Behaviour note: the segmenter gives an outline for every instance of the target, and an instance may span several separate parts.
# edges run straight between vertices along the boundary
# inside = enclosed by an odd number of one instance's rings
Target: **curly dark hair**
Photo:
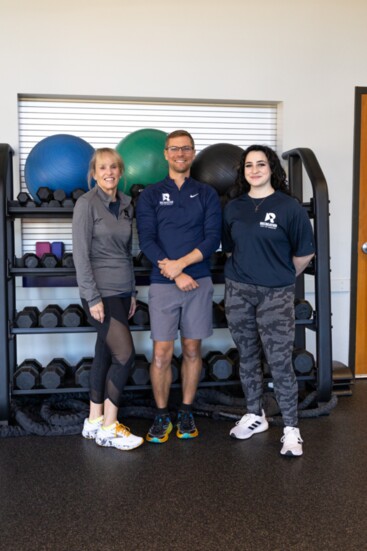
[[[255,144],[248,147],[244,152],[241,158],[238,168],[235,183],[232,189],[232,196],[234,195],[238,196],[250,192],[250,186],[244,175],[245,162],[248,154],[253,151],[259,151],[264,153],[268,160],[271,173],[271,184],[274,190],[279,190],[289,195],[290,193],[287,182],[287,179],[285,171],[281,165],[280,159],[274,150],[267,146]]]

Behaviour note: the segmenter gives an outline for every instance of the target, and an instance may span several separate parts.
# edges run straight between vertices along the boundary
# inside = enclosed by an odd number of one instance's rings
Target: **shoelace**
[[[116,434],[119,433],[120,433],[124,436],[129,436],[131,433],[130,429],[122,424],[123,423],[116,423]]]
[[[179,422],[180,421],[181,428],[193,430],[193,418],[191,414],[185,412],[181,414],[180,418]]]

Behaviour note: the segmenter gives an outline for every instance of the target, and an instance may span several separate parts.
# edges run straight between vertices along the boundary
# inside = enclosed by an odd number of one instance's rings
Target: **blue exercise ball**
[[[125,170],[124,174],[119,184],[119,188],[130,196],[130,189],[135,184],[140,184],[144,186],[160,181],[168,175],[168,164],[164,156],[164,150],[167,134],[161,130],[157,129],[146,128],[135,131],[123,138],[115,148],[124,160]]]
[[[197,154],[193,162],[191,169],[191,176],[195,179],[199,181],[210,185],[216,189],[219,195],[224,195],[227,191],[235,182],[238,167],[240,163],[244,150],[240,147],[236,145],[228,143],[217,143],[207,147]]]
[[[68,197],[74,189],[80,188],[86,191],[88,190],[87,176],[88,172],[89,164],[94,152],[94,148],[86,141],[76,136],[67,134],[58,134],[46,138],[37,143],[30,152],[26,160],[25,167],[25,181],[29,191],[33,198],[38,202],[37,192],[38,188],[45,186],[52,190],[63,189]]]

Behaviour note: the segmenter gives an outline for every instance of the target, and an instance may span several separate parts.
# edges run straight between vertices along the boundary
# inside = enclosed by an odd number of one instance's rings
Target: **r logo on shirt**
[[[270,222],[268,223],[274,224],[275,222],[276,215],[273,213],[267,213],[265,217],[265,222]]]
[[[174,202],[170,200],[170,194],[168,193],[162,193],[162,200],[160,201],[160,205],[166,206],[173,205]]]
[[[266,214],[263,222],[260,222],[260,227],[262,227],[270,229],[275,229],[277,228],[277,224],[275,223],[276,215],[273,213],[271,213],[267,212]]]

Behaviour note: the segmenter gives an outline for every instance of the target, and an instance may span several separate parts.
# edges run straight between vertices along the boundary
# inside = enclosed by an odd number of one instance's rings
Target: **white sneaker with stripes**
[[[237,439],[247,439],[255,434],[263,432],[267,430],[269,425],[266,419],[264,411],[262,409],[262,415],[260,416],[255,414],[249,413],[243,416],[230,431],[230,436]]]

